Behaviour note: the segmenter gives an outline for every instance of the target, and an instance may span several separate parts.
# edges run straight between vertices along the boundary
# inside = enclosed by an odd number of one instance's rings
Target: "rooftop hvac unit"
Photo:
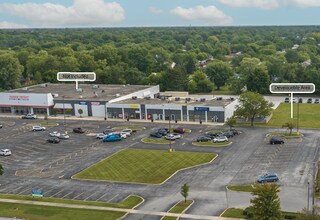
[[[205,98],[201,98],[200,101],[201,102],[205,102],[207,100]]]
[[[79,88],[75,91],[79,92],[83,92],[83,89],[81,88]]]
[[[191,98],[186,98],[186,101],[189,102],[191,101]]]
[[[144,99],[149,100],[152,98],[149,96],[146,97],[144,97]]]
[[[99,87],[99,85],[93,85],[92,88],[94,89],[98,89]]]
[[[51,95],[55,98],[59,97],[59,94],[55,93],[54,93]]]
[[[28,89],[28,87],[23,87],[22,90],[27,91]]]
[[[132,99],[135,100],[137,99],[137,96],[132,96]]]
[[[175,97],[175,101],[179,101],[180,99],[180,97]]]
[[[120,94],[118,93],[114,96],[119,97],[120,97]]]
[[[84,96],[80,95],[79,98],[82,99],[83,97]]]
[[[45,83],[40,85],[42,87],[47,87],[47,84]]]

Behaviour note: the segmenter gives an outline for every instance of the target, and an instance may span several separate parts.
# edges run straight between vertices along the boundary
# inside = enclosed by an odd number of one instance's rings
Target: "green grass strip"
[[[207,141],[209,142],[192,142],[192,145],[199,146],[215,147],[218,147],[227,146],[231,143],[230,142],[216,143],[211,142]]]
[[[253,186],[251,185],[239,185],[235,186],[229,186],[227,187],[229,190],[241,192],[253,192]]]
[[[141,140],[143,143],[158,144],[170,144],[170,140],[167,140],[163,138],[150,138],[144,137],[146,138],[142,138]],[[171,143],[174,143],[174,141],[171,141]]]
[[[100,180],[109,181],[130,182],[154,184],[160,184],[172,175],[178,170],[210,162],[216,157],[216,154],[210,153],[177,152],[172,152],[156,150],[125,149],[105,159],[94,165],[75,175],[73,178],[80,179]]]
[[[82,205],[107,207],[118,208],[128,208],[130,209],[136,206],[142,202],[143,200],[140,196],[131,195],[126,198],[119,203],[110,203],[104,202],[86,201],[76,200],[66,199],[56,198],[38,197],[33,197],[28,195],[24,195],[4,194],[0,194],[0,199],[12,199],[19,200],[38,201],[45,202],[60,203],[65,204]]]

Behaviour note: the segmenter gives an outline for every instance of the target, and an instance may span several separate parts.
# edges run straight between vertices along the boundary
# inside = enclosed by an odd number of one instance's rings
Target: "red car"
[[[185,133],[185,129],[184,129],[180,127],[176,128],[175,129],[174,127],[173,132],[181,134],[184,134]]]

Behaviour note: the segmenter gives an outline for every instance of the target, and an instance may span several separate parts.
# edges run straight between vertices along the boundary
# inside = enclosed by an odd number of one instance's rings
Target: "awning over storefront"
[[[55,103],[54,107],[52,108],[57,109],[73,109],[71,104],[69,103]]]

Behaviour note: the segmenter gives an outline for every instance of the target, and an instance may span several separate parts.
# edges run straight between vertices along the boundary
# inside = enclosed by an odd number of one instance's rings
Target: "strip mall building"
[[[7,114],[22,115],[27,113],[55,115],[56,114],[69,114],[79,116],[82,109],[82,116],[89,117],[93,117],[127,119],[152,120],[171,120],[182,121],[223,122],[232,115],[236,101],[226,100],[218,100],[211,95],[202,96],[190,95],[186,92],[174,92],[160,93],[160,89],[158,85],[154,86],[128,85],[110,85],[80,84],[76,90],[74,84],[51,84],[47,83],[38,85],[21,88],[0,93],[0,114]]]

